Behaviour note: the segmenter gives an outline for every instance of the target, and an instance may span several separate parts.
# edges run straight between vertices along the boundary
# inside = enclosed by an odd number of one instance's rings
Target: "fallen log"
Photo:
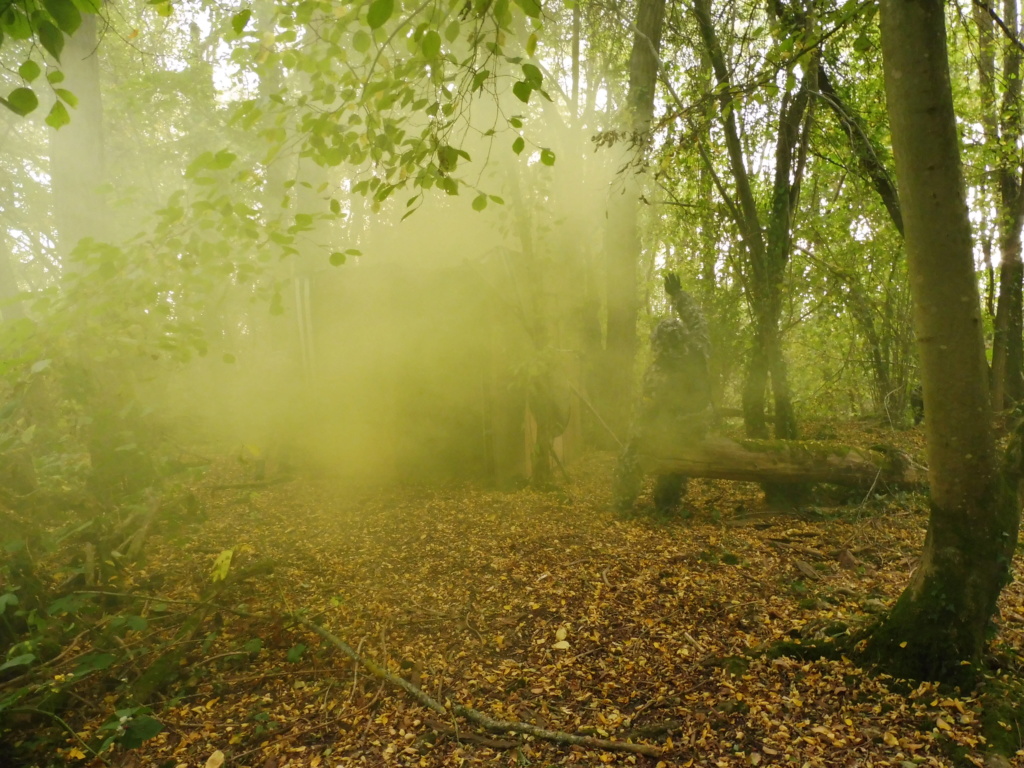
[[[683,441],[666,438],[639,442],[637,453],[643,471],[658,474],[675,473],[692,477],[771,483],[824,483],[867,489],[872,487],[907,488],[922,487],[926,482],[926,470],[900,451],[887,447],[864,449],[832,442],[771,440],[733,440],[718,436],[710,436],[698,441]]]

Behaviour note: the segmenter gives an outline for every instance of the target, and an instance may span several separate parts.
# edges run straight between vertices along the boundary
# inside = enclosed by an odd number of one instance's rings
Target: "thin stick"
[[[494,719],[472,708],[453,704],[450,711],[489,731],[519,733],[562,744],[579,746],[610,751],[628,752],[653,757],[660,757],[664,752],[658,747],[628,742],[613,741],[564,732],[545,729],[526,723]],[[448,708],[405,679],[391,673],[373,661],[361,656],[345,642],[322,627],[300,616],[290,615],[291,619],[317,634],[350,658],[381,679],[403,690],[424,707],[442,715],[448,715]]]

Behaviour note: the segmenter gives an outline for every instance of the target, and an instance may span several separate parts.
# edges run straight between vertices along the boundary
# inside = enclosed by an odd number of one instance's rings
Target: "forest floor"
[[[571,482],[558,491],[487,491],[467,485],[358,491],[304,478],[253,488],[215,488],[237,482],[238,467],[212,472],[197,491],[206,515],[193,525],[152,535],[146,563],[124,589],[153,597],[137,607],[154,633],[162,611],[203,599],[218,552],[233,550],[232,573],[268,560],[274,567],[223,589],[216,602],[267,619],[210,609],[183,660],[181,677],[152,711],[165,730],[136,749],[108,753],[109,764],[122,767],[459,766],[472,764],[518,766],[855,766],[984,765],[986,749],[979,698],[926,685],[908,686],[866,672],[847,660],[810,662],[764,656],[761,650],[780,640],[808,640],[841,625],[861,627],[900,594],[917,562],[927,521],[923,496],[876,496],[782,513],[766,508],[757,485],[693,480],[686,503],[689,518],[658,519],[642,504],[626,518],[610,510],[611,456],[594,456],[570,468]],[[299,612],[440,701],[472,707],[492,717],[614,740],[628,738],[662,748],[660,758],[605,751],[510,734],[484,733],[465,721],[437,715],[352,662],[308,628],[282,617]],[[1024,644],[1024,583],[1017,580],[1003,592],[994,649],[1004,660],[1017,658]],[[87,695],[61,755],[71,765],[91,764],[78,745],[93,738],[111,711]],[[907,450],[920,451],[920,431],[897,434]],[[863,444],[871,435],[824,435]],[[1024,765],[1023,751],[1008,764]]]

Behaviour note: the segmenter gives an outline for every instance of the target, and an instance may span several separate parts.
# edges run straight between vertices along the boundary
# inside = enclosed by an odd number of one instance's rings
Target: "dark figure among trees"
[[[644,444],[670,435],[673,442],[686,441],[699,442],[705,438],[712,419],[711,392],[709,372],[710,341],[706,320],[696,301],[682,289],[678,276],[669,273],[665,279],[665,289],[671,300],[675,316],[660,321],[651,334],[652,360],[646,372],[627,442],[621,454],[616,472],[616,505],[622,509],[629,509],[640,492],[644,476],[638,457]],[[677,508],[687,489],[687,475],[670,471],[658,475],[654,492],[655,505],[659,511],[668,512]]]

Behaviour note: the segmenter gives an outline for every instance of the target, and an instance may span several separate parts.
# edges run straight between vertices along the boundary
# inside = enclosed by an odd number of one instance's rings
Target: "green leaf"
[[[33,28],[27,16],[18,6],[7,6],[10,10],[0,16],[0,30],[2,30],[13,39],[23,40],[31,38],[33,33]]]
[[[56,101],[51,108],[51,109],[44,121],[52,128],[57,129],[70,123],[70,116],[64,104],[60,101]]]
[[[512,148],[515,154],[521,154],[525,147],[525,143],[524,138],[520,136],[521,137],[517,137],[513,143]]]
[[[237,159],[236,155],[226,150],[220,150],[214,156],[209,168],[216,170],[223,170],[229,167]]]
[[[301,659],[307,649],[306,644],[299,643],[290,649],[286,657],[288,662],[295,663]]]
[[[425,57],[430,60],[435,60],[440,56],[441,50],[441,37],[439,33],[434,30],[429,30],[423,37],[421,44],[422,51]]]
[[[82,22],[82,16],[80,11],[71,0],[44,0],[44,6],[56,23],[60,30],[70,37],[80,26]]]
[[[471,90],[475,91],[481,88],[490,75],[489,70],[485,69],[479,71],[474,75],[471,86]]]
[[[459,36],[461,29],[461,25],[458,19],[454,19],[446,28],[444,34],[445,38],[449,43],[453,43]]]
[[[219,553],[215,561],[211,574],[211,581],[216,582],[223,581],[227,578],[233,555],[233,550],[227,549]]]
[[[553,166],[555,163],[555,154],[552,150],[544,148],[541,152],[540,159],[542,164],[548,166]]]
[[[526,15],[532,18],[538,18],[541,14],[541,5],[540,0],[513,0],[523,11]]]
[[[524,103],[527,103],[533,90],[531,84],[525,81],[518,81],[512,86],[513,93],[518,99]]]
[[[500,205],[504,205],[504,200],[500,196],[494,195],[489,195],[490,200],[496,204]]]
[[[335,215],[340,215],[341,211],[341,207],[340,203],[337,199],[331,198],[329,205],[331,213]]]
[[[43,21],[38,25],[37,32],[37,36],[41,45],[47,51],[59,62],[65,42],[64,34],[58,28],[48,21]]]
[[[364,53],[371,47],[372,39],[369,33],[364,30],[360,29],[353,35],[353,47],[357,52]]]
[[[329,258],[329,262],[331,265],[336,267],[344,264],[346,260],[346,254],[339,252],[332,252]]]
[[[136,749],[142,746],[144,742],[163,732],[164,728],[161,722],[149,716],[133,717],[125,726],[125,730],[118,740],[119,744],[126,749]]]
[[[373,0],[369,8],[367,16],[367,25],[372,29],[376,29],[382,26],[392,15],[394,8],[394,0]]]
[[[527,63],[522,65],[522,69],[524,74],[525,80],[532,88],[540,88],[543,81],[543,76],[539,68],[532,64]]]
[[[78,104],[78,99],[73,92],[62,88],[55,88],[54,92],[58,97],[72,108],[76,108]]]
[[[109,668],[115,662],[117,657],[113,654],[105,653],[93,653],[80,658],[79,662],[74,671],[74,677],[81,677],[89,673]]]
[[[64,81],[65,77],[64,73],[60,70],[55,69],[47,72],[46,77],[47,81],[51,84],[58,84]]]
[[[526,54],[531,57],[535,55],[538,42],[538,38],[536,34],[531,34],[528,38],[525,47]]]
[[[0,614],[4,613],[8,605],[14,606],[19,604],[19,600],[16,594],[10,592],[0,595]]]
[[[231,25],[236,35],[241,35],[245,29],[252,16],[252,11],[249,9],[244,9],[232,17],[231,21]]]
[[[148,626],[148,621],[143,617],[135,615],[131,615],[126,617],[125,621],[127,626],[130,630],[140,632],[145,630]]]
[[[472,203],[472,208],[477,211],[482,211],[486,208],[488,201],[487,195],[482,193],[476,196]]]
[[[236,361],[236,356],[230,353],[224,353],[222,357],[223,362],[227,364],[234,364]]]
[[[36,62],[29,60],[26,61],[20,66],[18,71],[20,76],[27,82],[31,82],[41,75],[41,68]]]
[[[4,105],[17,114],[23,116],[27,115],[33,111],[38,107],[38,99],[35,93],[29,88],[22,87],[13,90],[9,95],[7,99],[3,100]]]
[[[252,638],[243,645],[243,650],[252,654],[258,653],[263,648],[263,641],[259,638]]]
[[[0,666],[0,672],[13,668],[21,666],[26,666],[32,663],[36,658],[34,654],[28,653],[30,654],[21,654],[10,659]]]

